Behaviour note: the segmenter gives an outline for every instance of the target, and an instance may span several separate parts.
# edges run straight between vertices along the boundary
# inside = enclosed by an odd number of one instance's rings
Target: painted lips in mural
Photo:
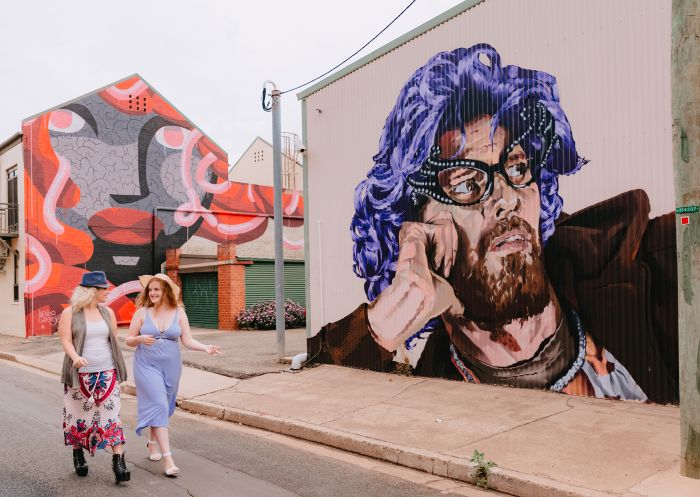
[[[502,67],[499,54],[489,45],[483,44],[436,54],[407,81],[387,119],[373,167],[355,191],[355,212],[350,229],[354,245],[354,272],[364,280],[368,301],[340,321],[326,325],[308,341],[308,350],[317,361],[383,371],[410,368],[413,374],[505,385],[539,388],[570,394],[643,401],[678,402],[678,357],[674,215],[649,219],[650,203],[644,191],[631,191],[568,216],[562,212],[563,201],[558,192],[558,174],[574,174],[587,163],[577,151],[570,125],[560,104],[555,77],[543,72],[512,66]]]
[[[228,182],[227,154],[202,133],[139,77],[132,77],[23,122],[25,186],[27,258],[25,301],[28,335],[47,334],[55,331],[55,318],[67,303],[69,293],[86,270],[104,270],[115,288],[110,291],[109,303],[120,321],[128,321],[135,309],[127,295],[141,290],[137,275],[154,272],[165,261],[165,248],[178,248],[194,235],[216,242],[244,243],[263,235],[274,203],[272,188]],[[286,194],[283,200],[286,226],[302,225],[303,202],[298,192]]]

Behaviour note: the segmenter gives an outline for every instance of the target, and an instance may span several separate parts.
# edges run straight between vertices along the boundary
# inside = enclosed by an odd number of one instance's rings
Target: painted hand
[[[454,265],[457,248],[457,235],[451,216],[438,218],[429,223],[404,222],[399,233],[399,255],[396,272],[392,282],[368,307],[368,319],[377,343],[389,351],[396,350],[402,342],[425,326],[430,319],[448,310],[455,313],[463,313],[463,307],[455,295],[451,286],[445,279]]]

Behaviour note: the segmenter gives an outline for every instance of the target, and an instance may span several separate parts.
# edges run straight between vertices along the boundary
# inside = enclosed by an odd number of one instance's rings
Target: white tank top
[[[107,322],[102,319],[99,321],[86,321],[86,333],[82,356],[88,361],[88,365],[84,366],[79,369],[79,373],[91,373],[108,370],[115,368],[108,339],[110,331]]]

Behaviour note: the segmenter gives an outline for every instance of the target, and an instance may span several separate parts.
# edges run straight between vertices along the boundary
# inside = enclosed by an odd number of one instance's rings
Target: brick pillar
[[[182,284],[179,275],[181,249],[177,248],[166,248],[166,274],[182,289]]]
[[[217,245],[217,259],[220,264],[217,266],[218,278],[218,290],[219,328],[225,330],[233,330],[238,329],[237,316],[245,307],[245,266],[237,262],[235,254],[236,245],[230,241]]]

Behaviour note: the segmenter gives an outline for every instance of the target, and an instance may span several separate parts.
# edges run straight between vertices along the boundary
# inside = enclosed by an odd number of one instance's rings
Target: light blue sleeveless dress
[[[136,348],[133,365],[134,379],[137,392],[137,405],[138,421],[136,430],[137,436],[145,427],[167,427],[176,407],[176,398],[182,367],[180,349],[178,341],[181,335],[181,329],[179,323],[179,309],[175,314],[173,320],[167,329],[161,334],[156,325],[151,315],[151,310],[147,308],[145,317],[140,331],[141,335],[152,335],[157,341],[151,346],[140,344]]]

